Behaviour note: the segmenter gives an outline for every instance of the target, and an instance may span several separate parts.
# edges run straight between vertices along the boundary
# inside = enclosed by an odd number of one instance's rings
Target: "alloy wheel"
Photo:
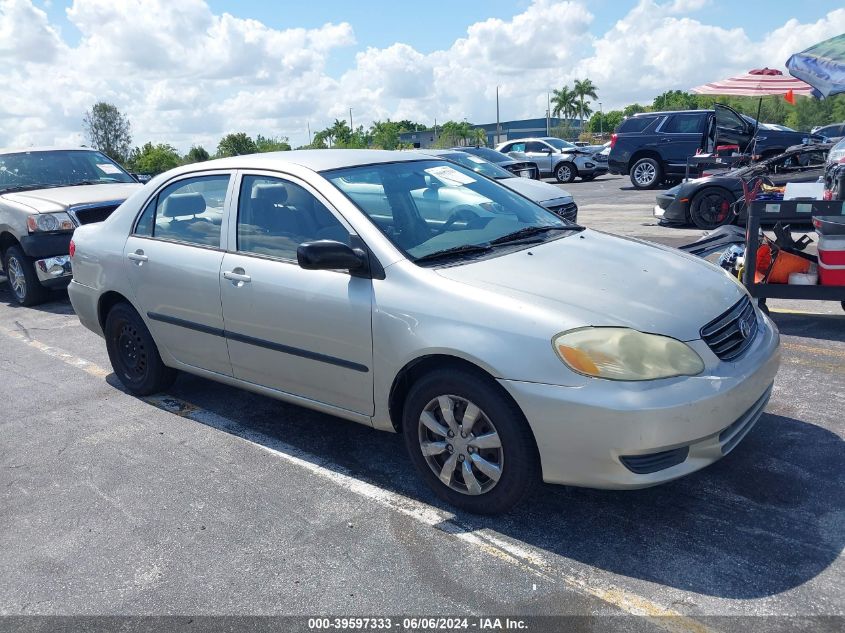
[[[504,463],[504,454],[499,433],[486,414],[472,402],[457,395],[441,395],[431,400],[424,408],[420,416],[418,428],[419,447],[428,465],[441,482],[453,490],[466,495],[481,495],[495,487],[502,475]]]
[[[565,181],[570,180],[571,176],[571,170],[567,165],[563,165],[558,168],[558,172],[557,176],[558,180]]]
[[[22,265],[18,258],[14,256],[9,256],[7,263],[7,268],[8,280],[13,292],[19,300],[23,301],[26,296],[27,290],[26,276]]]
[[[637,164],[634,170],[634,178],[638,184],[645,187],[651,185],[654,181],[656,177],[656,169],[651,163],[644,162]]]

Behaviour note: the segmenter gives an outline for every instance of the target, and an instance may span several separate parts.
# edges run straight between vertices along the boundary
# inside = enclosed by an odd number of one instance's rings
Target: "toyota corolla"
[[[762,415],[780,361],[778,331],[737,282],[709,263],[664,247],[587,230],[563,219],[515,192],[460,165],[405,152],[318,150],[234,157],[182,167],[154,178],[103,222],[76,228],[71,245],[73,277],[68,293],[83,325],[103,336],[116,376],[132,394],[144,395],[167,389],[180,370],[322,411],[379,429],[403,433],[410,460],[424,480],[446,501],[471,512],[502,512],[516,504],[537,481],[603,488],[636,488],[662,483],[701,469],[731,451]],[[479,208],[434,221],[420,213],[419,200],[450,187]]]

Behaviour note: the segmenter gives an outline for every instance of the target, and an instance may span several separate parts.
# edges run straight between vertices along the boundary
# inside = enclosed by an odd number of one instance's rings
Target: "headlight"
[[[56,213],[47,213],[31,215],[27,218],[27,227],[30,232],[52,232],[73,230],[75,226],[69,215],[63,212]]]
[[[586,327],[562,333],[552,339],[554,349],[563,362],[573,370],[586,376],[625,381],[639,381],[699,374],[704,370],[704,363],[698,354],[686,344],[673,338],[645,333],[626,328],[602,327]]]

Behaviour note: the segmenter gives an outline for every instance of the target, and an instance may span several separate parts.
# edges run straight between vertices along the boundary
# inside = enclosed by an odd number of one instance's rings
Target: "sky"
[[[484,123],[495,121],[495,91],[499,85],[501,120],[544,117],[547,92],[587,76],[595,83],[604,112],[633,102],[648,103],[664,90],[684,89],[765,66],[782,69],[789,55],[845,31],[845,10],[841,1],[813,0],[434,0],[412,3],[395,0],[320,0],[316,2],[239,0],[0,0],[0,79],[6,91],[0,102],[0,148],[83,143],[82,116],[97,100],[113,103],[130,119],[134,144],[168,142],[183,151],[198,144],[213,152],[220,137],[229,132],[288,137],[293,145],[308,143],[308,134],[352,113],[355,126],[389,118],[431,123],[450,119]]]

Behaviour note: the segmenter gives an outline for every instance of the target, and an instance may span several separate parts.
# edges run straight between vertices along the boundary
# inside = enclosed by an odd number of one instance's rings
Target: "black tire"
[[[555,167],[554,176],[559,183],[571,183],[578,175],[577,167],[571,162],[564,161],[560,163]]]
[[[497,514],[506,512],[519,503],[540,479],[539,457],[532,433],[521,411],[490,379],[466,371],[443,370],[429,373],[411,386],[403,411],[403,434],[409,455],[420,475],[439,497],[455,507],[475,514]],[[491,488],[478,494],[471,494],[454,489],[450,485],[469,488],[463,476],[463,461],[474,464],[473,449],[477,457],[489,457],[473,447],[458,448],[460,463],[456,465],[449,484],[444,483],[435,473],[428,460],[448,460],[456,450],[442,451],[440,455],[427,457],[422,453],[423,435],[429,431],[421,423],[421,417],[425,409],[441,395],[465,400],[475,404],[482,413],[465,443],[470,443],[477,433],[484,434],[483,425],[489,425],[498,433],[501,473]],[[464,410],[459,405],[454,409],[456,424],[461,428]],[[458,436],[451,440],[444,435],[444,442],[462,442]],[[481,479],[486,478],[482,471],[476,471]],[[492,478],[482,485],[491,485]]]
[[[49,296],[49,290],[40,284],[34,266],[34,260],[26,255],[19,246],[15,245],[8,248],[5,253],[4,268],[13,300],[23,306],[32,306],[45,302]]]
[[[166,390],[175,380],[177,372],[163,363],[153,338],[137,311],[129,303],[121,302],[112,307],[107,316],[104,330],[108,354],[115,374],[128,391],[138,396],[145,396]]]
[[[696,227],[705,230],[711,230],[724,225],[732,223],[736,217],[734,212],[733,205],[736,200],[732,193],[719,187],[705,187],[694,196],[690,204],[690,216]]]
[[[630,180],[634,187],[638,189],[650,189],[655,187],[662,182],[664,175],[664,171],[662,165],[659,160],[649,157],[643,157],[634,162],[630,169]]]

